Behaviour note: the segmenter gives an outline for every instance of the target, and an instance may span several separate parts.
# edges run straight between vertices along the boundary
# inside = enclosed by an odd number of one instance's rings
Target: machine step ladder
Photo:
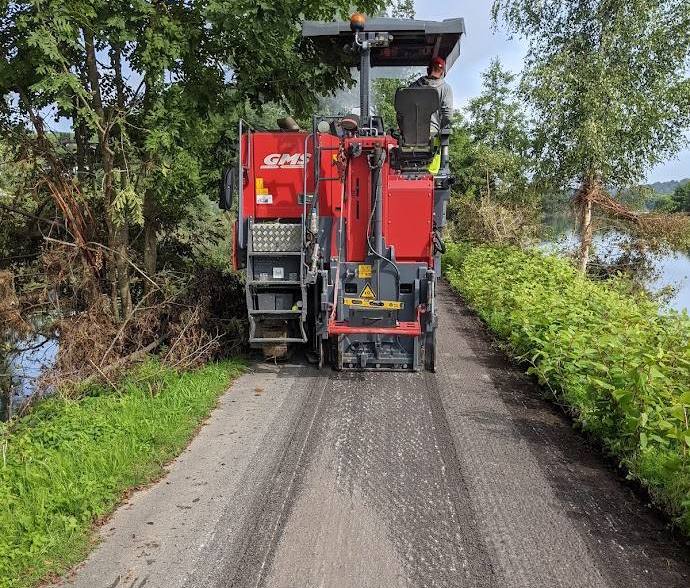
[[[255,347],[295,343],[307,343],[308,337],[305,328],[307,317],[307,289],[305,281],[305,258],[302,243],[303,227],[301,223],[255,222],[251,218],[248,225],[247,246],[247,270],[246,291],[249,325],[249,343]]]

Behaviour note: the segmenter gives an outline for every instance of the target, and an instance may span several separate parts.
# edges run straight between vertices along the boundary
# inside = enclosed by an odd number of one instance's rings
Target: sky
[[[494,32],[490,17],[491,0],[415,0],[416,18],[423,20],[440,20],[451,18],[464,17],[467,34],[463,41],[460,58],[448,74],[447,80],[453,88],[456,109],[464,107],[469,99],[479,94],[481,90],[481,74],[489,65],[493,58],[498,57],[506,68],[516,73],[520,72],[525,51],[525,44],[518,40],[511,40],[501,29]],[[651,171],[647,179],[650,182],[677,180],[690,177],[690,149],[686,149],[675,159],[658,166]]]

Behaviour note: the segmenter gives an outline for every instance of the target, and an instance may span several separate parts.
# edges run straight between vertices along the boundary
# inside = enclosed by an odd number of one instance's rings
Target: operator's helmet
[[[427,71],[429,75],[434,68],[438,68],[442,69],[443,73],[446,74],[446,61],[442,58],[437,56],[432,59],[428,66]]]

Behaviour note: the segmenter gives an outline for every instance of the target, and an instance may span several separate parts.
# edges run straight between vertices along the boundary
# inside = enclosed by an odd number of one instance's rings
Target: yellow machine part
[[[358,298],[345,298],[344,301],[345,306],[359,308],[377,310],[402,310],[404,306],[402,302],[392,301],[371,300]]]

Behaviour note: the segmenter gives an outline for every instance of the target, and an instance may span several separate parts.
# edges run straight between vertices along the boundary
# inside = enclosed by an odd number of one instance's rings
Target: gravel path
[[[660,518],[572,428],[567,420],[541,397],[534,384],[492,347],[483,326],[443,284],[440,288],[439,368],[437,374],[339,373],[299,365],[259,366],[236,382],[190,447],[171,466],[168,476],[150,488],[135,494],[101,530],[102,542],[83,565],[63,581],[66,586],[123,588],[182,587],[441,587],[690,587],[690,549],[673,538]]]

